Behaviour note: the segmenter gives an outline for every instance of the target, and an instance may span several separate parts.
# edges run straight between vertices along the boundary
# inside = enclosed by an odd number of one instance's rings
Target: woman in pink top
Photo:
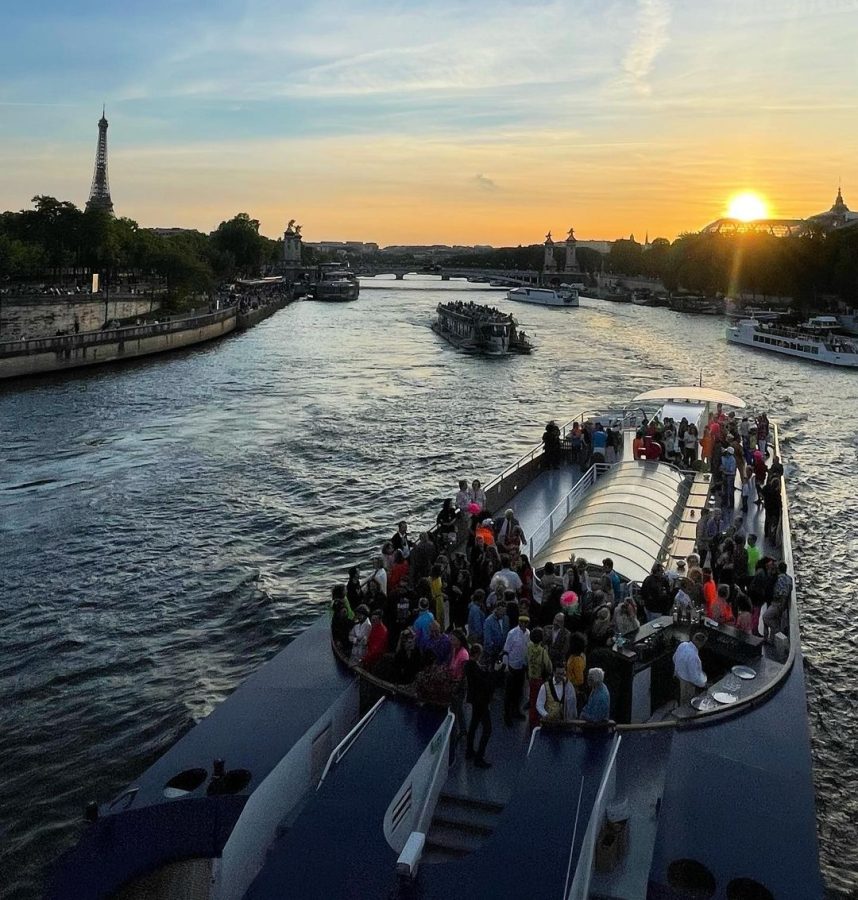
[[[455,681],[460,681],[464,676],[464,667],[470,658],[467,639],[463,631],[456,629],[450,634],[451,644],[451,657],[448,665],[451,677]]]

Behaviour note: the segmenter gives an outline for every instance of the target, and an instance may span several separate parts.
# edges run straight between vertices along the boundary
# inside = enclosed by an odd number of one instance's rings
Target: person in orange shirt
[[[639,429],[637,432],[632,445],[634,459],[641,459],[645,457],[645,448],[644,433],[643,429]]]
[[[716,597],[711,607],[707,612],[709,617],[720,624],[732,624],[735,619],[729,600],[730,594],[730,585],[722,584],[718,586]]]
[[[477,527],[475,533],[475,537],[482,537],[485,546],[493,546],[495,543],[495,539],[492,519],[486,517]]]
[[[703,575],[702,593],[705,613],[709,618],[715,618],[712,614],[712,610],[717,599],[717,587],[713,579],[711,568],[705,566],[702,571]]]

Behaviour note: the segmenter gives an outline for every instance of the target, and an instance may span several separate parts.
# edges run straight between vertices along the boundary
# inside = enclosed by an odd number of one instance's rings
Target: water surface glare
[[[809,696],[821,856],[832,895],[858,897],[858,757],[858,640],[852,615],[858,578],[857,373],[726,345],[723,320],[583,299],[578,310],[531,308],[461,284],[415,279],[364,288],[356,304],[296,303],[250,331],[179,355],[0,388],[0,759],[0,852],[3,898],[37,898],[47,864],[77,838],[85,802],[113,796],[321,611],[331,583],[391,534],[397,518],[428,524],[461,477],[489,479],[537,442],[547,419],[567,420],[581,410],[621,404],[640,391],[668,384],[699,382],[738,393],[755,409],[777,411],[786,459]],[[451,294],[513,310],[539,348],[531,358],[481,359],[458,353],[429,330],[436,302]]]

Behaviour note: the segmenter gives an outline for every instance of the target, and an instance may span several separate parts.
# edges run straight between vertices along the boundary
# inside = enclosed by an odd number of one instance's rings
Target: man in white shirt
[[[685,641],[679,644],[673,656],[674,672],[680,683],[680,705],[690,704],[698,689],[706,686],[707,678],[703,670],[698,650],[705,644],[707,639],[704,632],[696,632],[690,641]]]
[[[542,721],[554,722],[571,721],[577,719],[577,710],[576,693],[573,687],[568,686],[565,665],[555,665],[553,677],[542,685],[537,696],[536,709]]]
[[[530,640],[530,633],[528,628],[529,617],[522,615],[519,619],[518,626],[510,630],[505,641],[503,652],[503,659],[508,668],[505,687],[504,710],[504,717],[506,725],[512,725],[514,719],[526,719],[520,707],[527,668],[527,650]]]

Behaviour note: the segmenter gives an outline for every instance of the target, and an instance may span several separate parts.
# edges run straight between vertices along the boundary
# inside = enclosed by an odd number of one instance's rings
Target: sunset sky
[[[241,210],[261,220],[262,232],[275,237],[294,216],[309,240],[361,240],[394,243],[529,244],[574,225],[580,239],[666,236],[697,229],[725,213],[730,195],[749,189],[765,196],[773,216],[802,217],[830,207],[841,179],[845,201],[858,208],[858,0],[644,0],[549,2],[366,0],[246,0],[127,0],[122,4],[100,0],[39,0],[5,6],[0,59],[0,209],[21,209],[39,192],[84,205],[88,194],[102,101],[107,104],[111,190],[116,211],[145,225],[194,227],[207,231]]]

